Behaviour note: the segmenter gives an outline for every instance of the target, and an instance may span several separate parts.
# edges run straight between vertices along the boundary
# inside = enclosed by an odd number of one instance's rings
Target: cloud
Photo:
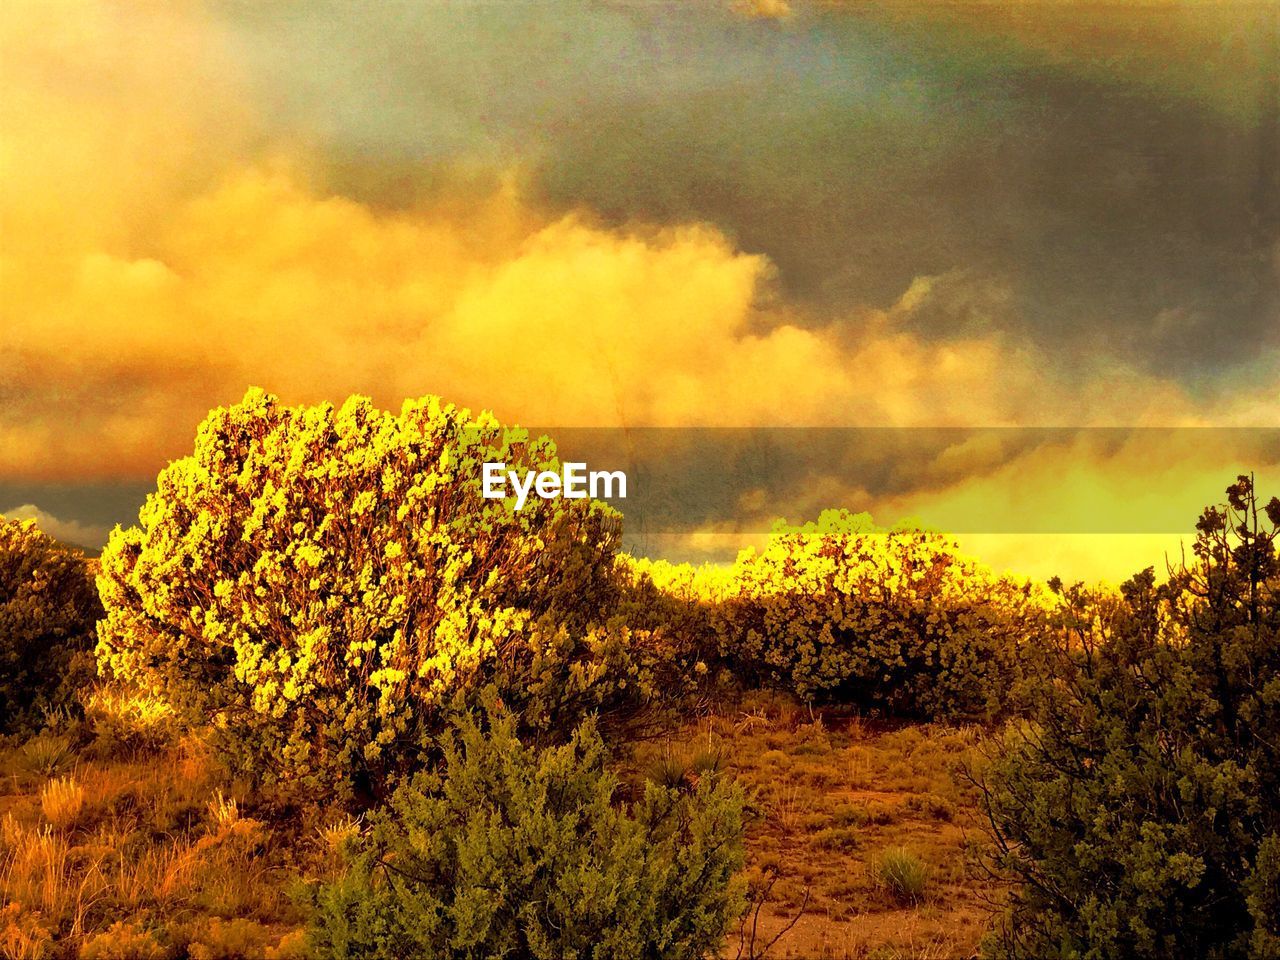
[[[785,20],[793,15],[793,10],[789,0],[737,0],[732,5],[734,10],[748,19],[757,20]]]
[[[1219,129],[1198,119],[1185,128],[1134,101],[1104,120],[1114,149],[1095,151],[1087,123],[1042,129],[1043,109],[1079,100],[1077,82],[1037,86],[1009,104],[981,96],[1005,83],[998,71],[938,78],[876,37],[821,16],[771,31],[705,11],[672,26],[656,14],[566,6],[566,23],[594,38],[585,48],[528,27],[529,9],[497,23],[498,6],[432,7],[421,22],[459,26],[436,45],[420,43],[423,26],[397,31],[400,6],[353,24],[347,6],[277,7],[214,17],[198,6],[61,0],[55,17],[46,3],[7,3],[0,15],[0,213],[0,478],[71,482],[151,479],[167,459],[184,454],[204,413],[258,384],[298,403],[369,393],[386,406],[428,392],[536,425],[878,425],[1185,424],[1272,416],[1274,369],[1228,400],[1207,400],[1125,350],[1116,314],[1098,307],[1120,302],[1160,334],[1202,347],[1206,312],[1181,295],[1206,275],[1244,280],[1236,235],[1210,218],[1201,247],[1179,226],[1200,221],[1201,207],[1162,202],[1197,178],[1198,166],[1171,179],[1139,162],[1185,132]],[[918,483],[937,507],[1016,492],[1018,462],[1049,487],[1064,475],[1018,450],[967,450],[919,468]],[[815,513],[850,487],[834,475],[743,510]],[[1119,215],[1141,212],[1142,230],[1093,229],[1119,196]],[[1037,323],[1092,342],[1089,350],[1068,350],[1034,333]],[[1263,291],[1227,306],[1256,326]],[[1040,318],[1025,290],[1038,285],[1058,306]],[[1117,192],[1071,192],[1083,173]],[[1132,151],[1118,133],[1158,130]],[[1233,187],[1224,222],[1249,205]],[[1000,164],[1001,144],[1030,145]],[[1147,255],[1146,233],[1173,247]],[[538,82],[508,82],[535,63]],[[565,58],[532,56],[561,44]]]
[[[867,3],[856,0],[830,0],[823,5],[829,11],[899,24],[932,23],[971,43],[987,44],[1005,60],[1033,58],[1058,69],[1089,77],[1123,81],[1200,100],[1224,112],[1256,118],[1276,80],[1275,59],[1280,41],[1273,8],[1246,0],[1125,0],[1104,4],[1083,4],[1075,0],[1023,0],[1017,4],[960,0]]]
[[[91,549],[97,549],[104,545],[109,531],[107,527],[83,523],[73,520],[62,520],[46,512],[33,504],[26,504],[0,511],[0,516],[12,520],[34,520],[39,529],[53,538],[66,544]]]
[[[291,170],[252,168],[231,173],[217,188],[174,205],[156,225],[150,256],[133,258],[94,248],[67,248],[56,267],[14,258],[0,343],[7,403],[0,414],[0,469],[12,475],[59,477],[146,476],[187,448],[195,425],[210,406],[236,399],[248,384],[261,385],[297,402],[368,392],[387,405],[429,391],[527,423],[550,425],[921,425],[1128,421],[1190,414],[1189,404],[1176,387],[1119,368],[1092,382],[1055,381],[1045,357],[986,329],[929,339],[911,330],[950,296],[947,278],[920,278],[888,311],[863,310],[822,325],[803,320],[772,295],[772,269],[767,259],[739,251],[706,224],[609,230],[580,214],[555,218],[529,206],[510,187],[485,196],[449,197],[410,211],[384,212],[343,197],[317,195]]]

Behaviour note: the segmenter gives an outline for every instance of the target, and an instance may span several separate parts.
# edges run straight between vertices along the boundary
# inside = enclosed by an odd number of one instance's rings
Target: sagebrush
[[[443,769],[398,789],[386,811],[378,812],[348,875],[316,892],[311,945],[320,958],[478,958],[504,956],[544,959],[698,958],[717,951],[730,924],[743,910],[742,887],[735,878],[742,865],[743,794],[735,784],[710,772],[678,787],[647,783],[639,799],[622,804],[617,778],[606,769],[605,746],[591,722],[582,725],[567,745],[538,751],[518,741],[510,717],[489,713],[489,730],[465,715],[445,745]]]

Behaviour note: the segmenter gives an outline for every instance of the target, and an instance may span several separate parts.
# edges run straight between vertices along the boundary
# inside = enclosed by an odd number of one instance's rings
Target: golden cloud
[[[793,10],[789,0],[736,0],[731,6],[738,14],[748,19],[761,20],[783,20],[792,16]]]
[[[212,191],[174,204],[153,234],[150,256],[132,257],[90,245],[68,246],[55,257],[7,256],[4,334],[0,334],[6,387],[0,471],[34,477],[144,475],[186,448],[193,427],[210,406],[234,399],[252,382],[302,402],[369,392],[385,404],[430,391],[516,419],[550,425],[899,425],[1075,423],[1189,410],[1175,388],[1127,372],[1082,387],[1053,383],[1046,359],[992,335],[930,341],[904,330],[906,317],[928,293],[920,282],[894,308],[819,324],[769,300],[770,263],[737,250],[705,224],[630,231],[604,229],[580,214],[551,220],[525,204],[510,187],[461,205],[454,199],[398,213],[377,212],[349,198],[317,195],[286,168],[235,171]]]
[[[1115,366],[1064,376],[1048,357],[993,330],[929,337],[913,331],[912,317],[945,298],[947,278],[920,277],[891,308],[819,317],[777,299],[771,264],[705,224],[603,226],[587,211],[555,216],[522,198],[514,175],[491,188],[457,185],[400,210],[379,208],[323,189],[301,147],[265,142],[216,31],[191,7],[62,0],[58,4],[10,3],[0,13],[0,214],[5,225],[0,277],[0,477],[53,480],[146,477],[189,448],[194,428],[211,406],[235,400],[253,383],[299,403],[366,393],[391,406],[407,396],[435,393],[513,420],[548,425],[998,425],[1197,422],[1197,409],[1176,385]],[[995,473],[988,488],[968,486],[954,475],[954,497],[1007,494],[1015,479]]]

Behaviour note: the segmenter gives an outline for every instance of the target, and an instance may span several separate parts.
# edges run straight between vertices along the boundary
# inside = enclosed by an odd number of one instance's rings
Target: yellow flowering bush
[[[909,529],[877,529],[868,515],[826,510],[817,521],[794,529],[779,525],[762,551],[744,550],[710,609],[721,652],[744,675],[782,684],[806,699],[828,699],[914,716],[993,715],[1003,707],[1017,675],[1021,641],[1032,635],[1044,602],[1031,584],[995,575],[989,569],[961,555],[955,543],[940,534]]]
[[[710,565],[695,566],[620,554],[617,563],[619,581],[623,586],[620,604],[622,615],[635,634],[644,638],[643,646],[658,678],[655,683],[662,691],[686,693],[703,682],[719,660],[713,612],[723,600],[730,583],[729,571]]]
[[[102,559],[99,587],[106,610],[97,650],[103,672],[165,696],[185,718],[211,722],[262,773],[326,789],[343,786],[380,795],[388,777],[415,764],[436,732],[440,707],[460,690],[490,679],[518,693],[532,667],[568,673],[592,655],[588,626],[610,602],[621,519],[606,506],[594,501],[532,498],[522,510],[481,496],[482,463],[503,460],[511,469],[558,470],[554,445],[430,397],[406,402],[398,414],[377,410],[367,398],[353,397],[343,405],[292,406],[252,389],[238,405],[213,410],[199,429],[193,454],[168,465],[142,510],[138,527],[114,530]],[[551,621],[571,636],[550,654],[527,643],[533,627]]]
[[[60,545],[37,528],[33,521],[14,521],[0,517],[0,734],[27,731],[39,725],[45,712],[72,705],[77,686],[91,678],[94,625],[101,611],[87,562],[81,553]]]

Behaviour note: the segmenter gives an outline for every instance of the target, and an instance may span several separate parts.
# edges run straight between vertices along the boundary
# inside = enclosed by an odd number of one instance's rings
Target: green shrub
[[[103,671],[141,691],[162,694],[187,722],[213,722],[231,754],[269,780],[294,780],[314,794],[344,789],[363,797],[380,796],[398,773],[413,767],[439,731],[443,707],[459,691],[494,681],[542,727],[572,727],[586,707],[600,707],[609,696],[633,697],[644,684],[628,659],[630,636],[622,627],[592,626],[615,603],[613,566],[621,526],[616,512],[589,500],[531,498],[522,510],[482,497],[482,463],[502,460],[513,470],[559,469],[552,444],[430,398],[406,402],[398,415],[377,410],[363,397],[342,406],[287,407],[260,391],[250,391],[239,405],[214,410],[199,429],[193,455],[169,464],[140,514],[140,526],[112,533],[98,582],[107,611],[97,651]]]
[[[1075,587],[1065,590],[1058,622],[1060,649],[1048,660],[1032,719],[1011,728],[982,781],[993,838],[992,868],[1016,881],[1005,920],[987,947],[996,956],[1181,957],[1275,956],[1280,919],[1278,850],[1280,833],[1280,561],[1275,550],[1280,500],[1260,508],[1248,477],[1228,488],[1228,506],[1206,510],[1199,523],[1193,562],[1158,586],[1150,568],[1124,585],[1118,595]]]
[[[779,525],[763,551],[746,550],[738,559],[713,615],[722,654],[747,676],[778,683],[807,700],[825,699],[919,717],[992,715],[1006,709],[1018,672],[1020,644],[1034,633],[1042,602],[1030,585],[1002,577],[959,554],[956,544],[933,532],[876,529],[867,515],[827,510],[818,521],[797,529]]]
[[[858,830],[848,826],[822,828],[814,833],[811,838],[812,845],[825,850],[832,850],[849,851],[857,849],[861,843],[861,836]]]
[[[918,794],[908,797],[905,804],[907,808],[921,813],[933,820],[949,822],[955,818],[955,807],[950,801],[943,797],[932,794]]]
[[[315,892],[311,945],[317,957],[599,958],[700,957],[715,952],[744,904],[735,875],[742,864],[742,792],[722,776],[703,776],[692,790],[647,784],[642,797],[629,807],[616,803],[617,779],[606,770],[603,744],[590,721],[577,730],[568,745],[538,750],[518,741],[510,717],[491,712],[488,733],[465,715],[445,744],[442,773],[422,774],[394,794],[389,809],[372,815],[372,828],[346,877]]]
[[[71,705],[78,687],[92,677],[92,658],[95,624],[102,612],[87,562],[81,553],[62,546],[38,530],[33,521],[12,521],[0,517],[0,733],[28,732],[39,726],[43,715]]]
[[[928,866],[915,854],[904,848],[885,850],[876,865],[875,875],[878,883],[899,901],[914,904],[923,900],[927,889],[929,872]]]

